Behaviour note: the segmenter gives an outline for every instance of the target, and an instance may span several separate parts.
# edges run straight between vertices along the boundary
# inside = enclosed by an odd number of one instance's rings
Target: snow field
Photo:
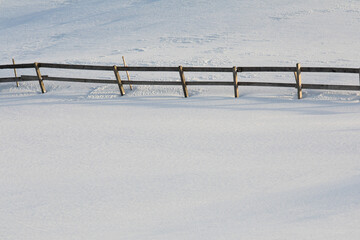
[[[126,96],[120,97],[117,85],[45,82],[47,93],[42,95],[37,82],[20,83],[20,87],[7,83],[0,86],[0,239],[6,239],[208,239],[302,239],[359,239],[360,210],[360,173],[358,136],[360,112],[358,92],[304,90],[304,99],[296,100],[296,89],[282,88],[240,87],[240,98],[234,99],[232,87],[189,87],[190,98],[183,98],[181,87],[135,86],[132,92],[125,86]],[[154,66],[294,66],[298,61],[304,66],[356,67],[360,65],[359,44],[360,2],[356,0],[298,1],[281,0],[269,1],[165,1],[135,0],[20,1],[1,0],[0,8],[0,64],[10,63],[13,56],[17,62],[49,62],[110,65],[121,64],[121,56],[125,56],[129,65]],[[357,74],[312,74],[302,73],[302,83],[359,84]],[[294,82],[293,74],[240,73],[238,81],[261,81]],[[69,76],[114,79],[112,72],[68,71],[41,69],[42,73],[52,76]],[[178,73],[129,73],[134,80],[179,80]],[[232,81],[231,74],[184,74],[189,81],[216,80]],[[13,71],[0,71],[0,77],[13,75]],[[34,70],[19,70],[18,74],[35,74]]]

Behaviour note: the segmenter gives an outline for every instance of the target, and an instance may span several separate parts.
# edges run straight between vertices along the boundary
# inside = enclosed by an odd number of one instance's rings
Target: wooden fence
[[[12,64],[0,65],[0,69],[13,69],[15,77],[10,77],[0,78],[0,82],[16,82],[18,87],[18,82],[23,81],[39,81],[40,88],[43,94],[46,92],[44,81],[53,81],[76,82],[92,83],[117,84],[121,95],[126,94],[123,85],[137,85],[181,85],[185,97],[189,97],[187,86],[212,86],[233,86],[235,99],[239,96],[239,86],[258,86],[281,87],[292,87],[297,89],[298,100],[302,98],[302,89],[348,90],[360,91],[360,85],[339,85],[317,84],[301,84],[301,72],[324,73],[346,73],[359,74],[359,83],[360,81],[360,68],[346,68],[324,67],[301,67],[299,63],[294,67],[204,67],[153,67],[127,66],[123,57],[124,66],[79,65],[71,64],[39,63],[15,64],[14,60]],[[115,76],[115,80],[80,78],[58,77],[51,77],[47,75],[42,75],[39,68],[69,69],[82,70],[91,70],[112,71]],[[291,83],[255,82],[247,82],[239,80],[238,75],[241,72],[293,72],[295,77],[295,81]],[[178,72],[180,76],[180,81],[135,81],[130,79],[129,71],[146,72]],[[233,77],[232,81],[186,81],[185,76],[185,72],[225,72],[232,73]],[[15,69],[26,69],[31,67],[36,71],[36,76],[24,75],[18,76]],[[125,71],[127,74],[127,80],[122,80],[118,71]]]

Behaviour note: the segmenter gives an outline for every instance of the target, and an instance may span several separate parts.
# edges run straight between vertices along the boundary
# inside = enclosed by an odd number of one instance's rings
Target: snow
[[[0,239],[271,239],[360,239],[360,165],[357,156],[360,152],[358,142],[360,111],[359,92],[304,90],[304,99],[298,101],[295,88],[240,87],[240,98],[234,99],[232,87],[189,87],[190,98],[183,98],[181,86],[135,86],[132,92],[125,86],[126,96],[120,97],[117,85],[45,82],[47,94],[41,94],[37,82],[20,83],[19,89],[12,83],[0,84]],[[9,64],[13,56],[17,62],[46,62],[100,64],[121,64],[121,56],[125,56],[129,65],[155,66],[294,66],[298,61],[304,66],[360,67],[359,23],[360,1],[294,1],[287,0],[263,1],[204,1],[142,0],[124,1],[106,0],[48,1],[0,0],[0,64]],[[302,73],[303,83],[359,84],[359,76],[355,74],[320,74]],[[292,82],[295,78],[289,73],[241,73],[238,80]],[[71,71],[40,69],[44,75],[113,78],[112,72]],[[131,73],[131,78],[139,80],[180,80],[177,73]],[[188,80],[232,80],[232,73],[184,73]],[[12,76],[12,70],[0,70],[0,76]],[[33,70],[18,70],[19,74],[35,74]]]

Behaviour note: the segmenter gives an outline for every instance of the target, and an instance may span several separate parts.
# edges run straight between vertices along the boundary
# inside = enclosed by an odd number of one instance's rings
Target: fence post
[[[119,88],[121,96],[123,96],[125,93],[122,82],[121,83],[121,79],[116,65],[113,66],[115,76],[118,83]]]
[[[238,83],[237,68],[235,65],[233,68],[233,72],[234,88],[234,92],[235,98],[238,98],[239,96]]]
[[[37,76],[38,77],[40,86],[42,93],[46,93],[46,90],[44,85],[42,76],[40,72],[39,64],[36,61],[34,64]]]
[[[297,87],[298,97],[298,99],[302,99],[302,91],[301,74],[301,67],[300,63],[297,63],[296,66],[296,72],[295,74]]]
[[[183,68],[182,66],[179,66],[179,72],[182,84],[184,95],[185,99],[186,98],[189,96],[188,93],[188,92],[185,79]]]
[[[123,60],[124,67],[127,67],[127,64],[126,64],[124,56],[122,56],[122,60]],[[130,76],[128,71],[126,71],[128,81],[130,81]],[[129,82],[130,90],[133,90],[132,86]]]
[[[12,69],[14,70],[14,74],[16,78],[17,77],[17,73],[16,68]],[[16,86],[19,87],[19,83],[20,82],[16,81]],[[12,62],[15,66],[15,61],[13,57],[12,60]]]

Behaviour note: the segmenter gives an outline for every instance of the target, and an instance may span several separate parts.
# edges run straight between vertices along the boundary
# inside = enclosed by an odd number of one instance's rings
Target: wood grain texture
[[[184,74],[183,67],[181,66],[178,67],[180,77],[181,79],[182,86],[184,94],[184,96],[186,99],[189,95],[188,94],[187,85],[186,87],[186,82]]]
[[[302,91],[301,74],[301,67],[300,63],[297,63],[296,66],[296,72],[295,77],[296,75],[296,81],[297,91],[298,99],[302,99]]]
[[[42,93],[46,93],[46,91],[43,81],[39,67],[39,65],[36,61],[34,64],[36,72],[39,82],[39,83],[41,90]]]
[[[17,73],[16,68],[12,69],[14,70],[14,76],[17,77]],[[15,61],[13,57],[12,60],[13,65],[15,65]],[[16,86],[19,87],[19,83],[20,82],[16,81]]]
[[[120,76],[119,72],[118,72],[116,64],[115,66],[114,64],[113,69],[114,73],[118,84],[121,96],[125,95],[125,93],[122,82]]]
[[[239,97],[238,82],[237,68],[235,65],[233,68],[233,73],[234,89],[234,94],[235,98],[238,98]]]
[[[127,66],[124,56],[122,56],[122,60],[123,60],[124,67],[128,67]],[[126,73],[128,81],[131,81],[130,76],[128,71],[126,71]],[[129,84],[130,90],[133,90],[132,86],[133,85]]]

